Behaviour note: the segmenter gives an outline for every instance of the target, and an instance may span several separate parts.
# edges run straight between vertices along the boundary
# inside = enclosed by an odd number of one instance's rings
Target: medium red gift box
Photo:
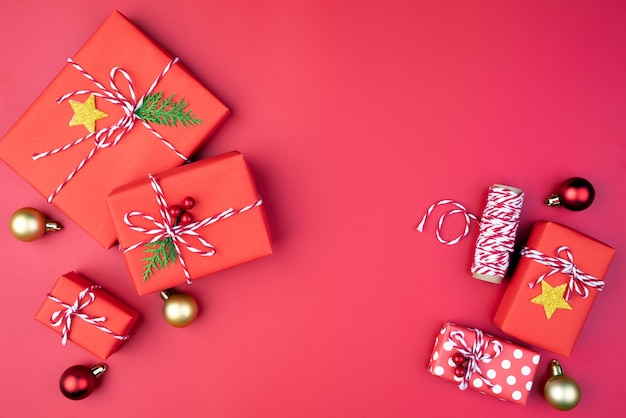
[[[447,321],[442,327],[436,338],[428,369],[431,374],[458,383],[459,389],[464,390],[468,388],[514,403],[525,405],[532,387],[536,369],[540,360],[540,354],[534,351],[493,336],[474,328],[460,326]],[[457,354],[464,358],[463,363],[457,364],[453,359]],[[455,376],[455,370],[458,366],[463,368],[464,373]]]
[[[506,333],[532,345],[566,356],[570,355],[598,293],[604,285],[604,278],[615,252],[613,248],[581,233],[554,222],[541,221],[534,224],[528,241],[494,318],[495,324]]]
[[[119,240],[129,272],[140,296],[197,279],[210,274],[272,253],[271,240],[264,209],[251,174],[243,156],[238,152],[232,152],[185,165],[129,184],[114,190],[108,198],[108,202]],[[187,197],[193,197],[196,205],[182,214],[171,211],[175,205],[180,209]],[[181,218],[187,214],[193,216],[193,221],[184,223]]]
[[[35,319],[61,336],[61,342],[64,346],[68,339],[99,358],[104,360],[114,353],[128,337],[131,330],[139,317],[139,313],[103,290],[99,285],[95,285],[75,272],[69,272],[59,278],[36,314]]]
[[[198,149],[229,113],[228,109],[182,65],[117,11],[112,13],[9,131],[0,143],[0,158],[51,202],[107,249],[115,243],[116,238],[105,200],[111,189],[142,177],[151,172],[158,172],[180,165]]]

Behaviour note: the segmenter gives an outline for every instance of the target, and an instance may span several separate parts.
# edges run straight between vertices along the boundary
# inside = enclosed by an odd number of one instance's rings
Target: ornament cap
[[[103,363],[99,363],[91,367],[90,368],[92,375],[97,379],[101,377],[106,371],[107,369],[107,365]]]
[[[562,367],[558,361],[553,359],[550,364],[550,367],[551,377],[559,376],[563,375]]]
[[[160,291],[160,294],[161,298],[165,301],[169,299],[172,294],[174,293],[173,289],[169,288],[170,289],[167,289]]]
[[[559,196],[555,194],[553,194],[546,198],[545,203],[547,206],[554,207],[558,206],[561,204]]]
[[[63,229],[63,226],[59,223],[55,221],[50,219],[46,219],[45,222],[45,228],[46,232],[54,232],[59,231]]]

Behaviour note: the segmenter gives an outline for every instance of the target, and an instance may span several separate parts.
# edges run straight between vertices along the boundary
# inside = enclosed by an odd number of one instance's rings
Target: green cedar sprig
[[[158,270],[167,268],[171,264],[175,262],[178,257],[171,237],[167,237],[160,240],[145,245],[144,252],[152,254],[151,256],[143,258],[142,261],[145,263],[143,267],[143,281],[146,281]]]
[[[184,127],[191,127],[202,124],[202,120],[194,115],[192,110],[184,111],[189,104],[182,98],[178,101],[174,101],[174,94],[164,100],[162,92],[157,92],[146,96],[140,108],[135,111],[136,115],[143,120],[154,124],[172,126],[176,127],[178,122]]]

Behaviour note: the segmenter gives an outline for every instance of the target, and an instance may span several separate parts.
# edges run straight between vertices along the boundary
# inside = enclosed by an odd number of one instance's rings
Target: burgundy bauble
[[[466,358],[461,353],[457,352],[452,357],[452,361],[457,365],[462,365],[466,360]]]
[[[173,219],[177,219],[183,214],[184,210],[180,205],[173,205],[169,207],[168,211],[170,215]]]
[[[192,222],[193,222],[193,217],[190,213],[186,212],[181,215],[179,222],[180,225],[185,226],[183,225],[187,225]]]
[[[454,375],[461,378],[465,376],[466,372],[466,370],[463,366],[459,365],[454,368]]]
[[[589,207],[593,202],[595,195],[595,190],[589,181],[580,177],[573,177],[564,181],[559,188],[558,193],[550,196],[546,200],[546,204],[549,206],[557,206],[561,205],[567,209],[574,211],[580,211]]]
[[[65,370],[60,379],[59,386],[63,395],[69,399],[74,400],[78,400],[83,399],[91,394],[95,388],[96,384],[96,379],[100,377],[106,370],[106,364],[98,364],[91,367],[76,365]]]
[[[195,200],[193,197],[189,196],[185,198],[184,199],[182,205],[185,209],[189,210],[193,208],[195,205]]]

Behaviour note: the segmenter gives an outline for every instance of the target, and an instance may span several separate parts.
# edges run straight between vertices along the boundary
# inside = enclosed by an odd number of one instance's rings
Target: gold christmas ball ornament
[[[556,360],[552,360],[550,365],[551,375],[544,387],[544,395],[547,402],[556,409],[563,411],[571,410],[578,404],[581,398],[581,391],[577,382],[569,376],[564,375],[560,363]]]
[[[12,235],[19,240],[26,242],[34,241],[42,237],[45,233],[50,232],[59,231],[63,228],[60,224],[52,220],[46,218],[39,210],[29,207],[22,208],[14,212],[10,219],[9,225]]]
[[[172,326],[180,328],[190,325],[196,318],[198,314],[198,305],[195,299],[189,294],[176,292],[172,289],[167,289],[160,292],[161,297],[164,301],[163,310],[163,315],[166,321]]]

